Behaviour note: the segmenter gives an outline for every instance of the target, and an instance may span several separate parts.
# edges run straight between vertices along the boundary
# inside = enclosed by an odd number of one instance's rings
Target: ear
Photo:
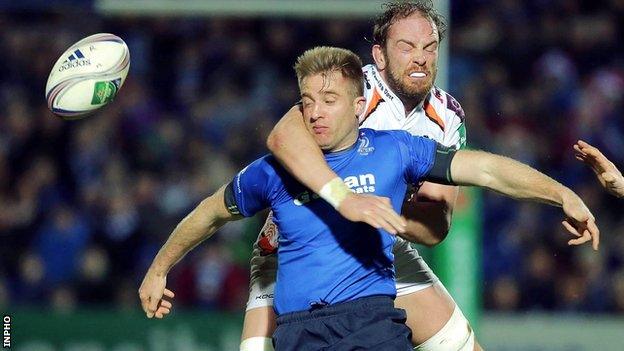
[[[375,44],[372,48],[372,55],[376,65],[379,71],[385,70],[386,66],[386,60],[385,55],[382,48],[379,44]]]
[[[354,99],[354,106],[356,114],[356,117],[358,117],[363,114],[366,106],[366,100],[363,96],[359,96]]]

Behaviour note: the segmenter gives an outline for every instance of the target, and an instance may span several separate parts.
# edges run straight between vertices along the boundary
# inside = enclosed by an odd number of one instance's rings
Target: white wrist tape
[[[243,340],[240,346],[240,351],[274,351],[271,338],[263,337],[251,337]]]
[[[318,194],[319,196],[329,203],[336,209],[337,209],[342,201],[346,198],[348,194],[353,193],[344,183],[340,177],[336,177],[324,185],[320,190]]]

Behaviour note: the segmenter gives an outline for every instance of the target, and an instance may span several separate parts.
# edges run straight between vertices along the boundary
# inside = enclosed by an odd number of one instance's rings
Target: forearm
[[[279,121],[270,134],[267,140],[267,146],[271,152],[286,169],[291,174],[300,182],[315,192],[318,193],[323,186],[333,179],[337,177],[336,173],[330,169],[325,160],[323,153],[306,128],[299,107],[295,106]]]
[[[451,174],[454,181],[460,185],[474,185],[484,187],[517,199],[536,201],[558,206],[562,205],[564,195],[571,193],[571,190],[544,174],[524,164],[509,158],[484,152],[462,150],[457,153],[456,158],[462,153],[458,163],[454,158],[451,168]]]
[[[204,200],[188,215],[178,224],[166,242],[155,257],[150,268],[160,275],[166,275],[173,266],[180,260],[191,250],[203,241],[213,235],[228,219],[218,215],[218,211],[213,210],[214,202],[219,200],[212,197]]]
[[[406,201],[403,206],[402,215],[406,218],[407,222],[406,232],[399,235],[408,241],[428,246],[433,246],[439,243],[445,239],[450,228],[452,213],[448,206],[445,202],[424,202]]]

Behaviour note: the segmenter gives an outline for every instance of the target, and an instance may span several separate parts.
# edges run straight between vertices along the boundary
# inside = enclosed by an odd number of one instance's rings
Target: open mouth
[[[412,78],[425,78],[427,76],[425,72],[414,72],[409,75]]]

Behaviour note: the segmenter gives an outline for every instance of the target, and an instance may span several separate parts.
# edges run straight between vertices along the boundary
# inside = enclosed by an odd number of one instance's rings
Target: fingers
[[[581,235],[567,220],[563,220],[565,221],[562,221],[562,224],[568,232],[569,232],[573,235],[580,237]]]
[[[592,238],[592,246],[595,251],[597,251],[599,247],[600,237],[600,232],[594,220],[589,220],[587,223],[587,230],[591,236]]]
[[[371,210],[363,211],[363,221],[377,229],[382,229],[388,232],[393,235],[395,235],[399,232],[404,232],[404,228],[397,224],[394,223],[396,222],[392,219],[392,215],[385,210],[379,207],[378,207]]]
[[[152,318],[157,310],[159,302],[160,302],[161,298],[161,297],[150,296],[148,304],[148,309],[147,316],[148,318]]]
[[[148,295],[143,292],[141,292],[140,290],[139,295],[141,302],[142,308],[147,315],[149,312],[148,307],[149,303],[149,299]]]
[[[577,156],[580,156],[584,158],[584,161],[587,161],[598,164],[602,167],[608,167],[610,162],[608,160],[602,153],[599,149],[585,142],[580,140],[574,147],[577,152]]]
[[[573,145],[573,147],[576,152],[576,154],[580,154],[581,155],[586,156],[586,155],[578,144],[574,144],[576,145]]]
[[[570,223],[570,220],[566,220],[562,221],[562,224],[568,232],[577,237],[568,241],[568,245],[581,245],[587,242],[592,241],[592,248],[597,251],[599,246],[600,236],[600,232],[598,228],[593,219],[590,219],[579,228],[578,229]]]
[[[174,292],[166,288],[165,287],[163,294],[168,297],[170,298],[174,298],[175,296]]]
[[[161,319],[163,318],[170,313],[170,309],[166,308],[160,308],[155,312],[154,316],[159,319]]]
[[[407,223],[405,219],[393,209],[389,198],[380,198],[381,204],[378,204],[378,209],[382,212],[379,212],[382,222],[390,226],[393,234],[404,233],[406,229]],[[384,224],[384,229],[386,226]]]
[[[591,236],[587,230],[583,230],[583,235],[578,238],[574,239],[568,241],[568,245],[581,245],[591,240]]]
[[[592,145],[582,140],[578,140],[577,142],[577,146],[578,145],[582,147],[593,147]]]
[[[172,306],[173,308],[172,302],[162,299],[157,299],[144,294],[140,294],[141,301],[143,309],[146,314],[148,318],[162,318],[170,313]],[[165,289],[164,295],[170,298],[174,298],[174,294],[170,289]]]
[[[377,229],[382,229],[393,235],[400,233],[404,233],[406,229],[407,223],[393,208],[389,198],[380,197],[372,195],[353,194],[343,201],[338,209],[341,214],[346,218],[352,221],[358,221],[366,223]]]
[[[160,305],[154,314],[154,317],[161,319],[163,318],[171,312],[172,304],[171,302],[162,299]]]
[[[172,303],[169,301],[165,300],[161,300],[160,304],[159,309],[161,308],[165,308],[170,309],[172,308]]]

